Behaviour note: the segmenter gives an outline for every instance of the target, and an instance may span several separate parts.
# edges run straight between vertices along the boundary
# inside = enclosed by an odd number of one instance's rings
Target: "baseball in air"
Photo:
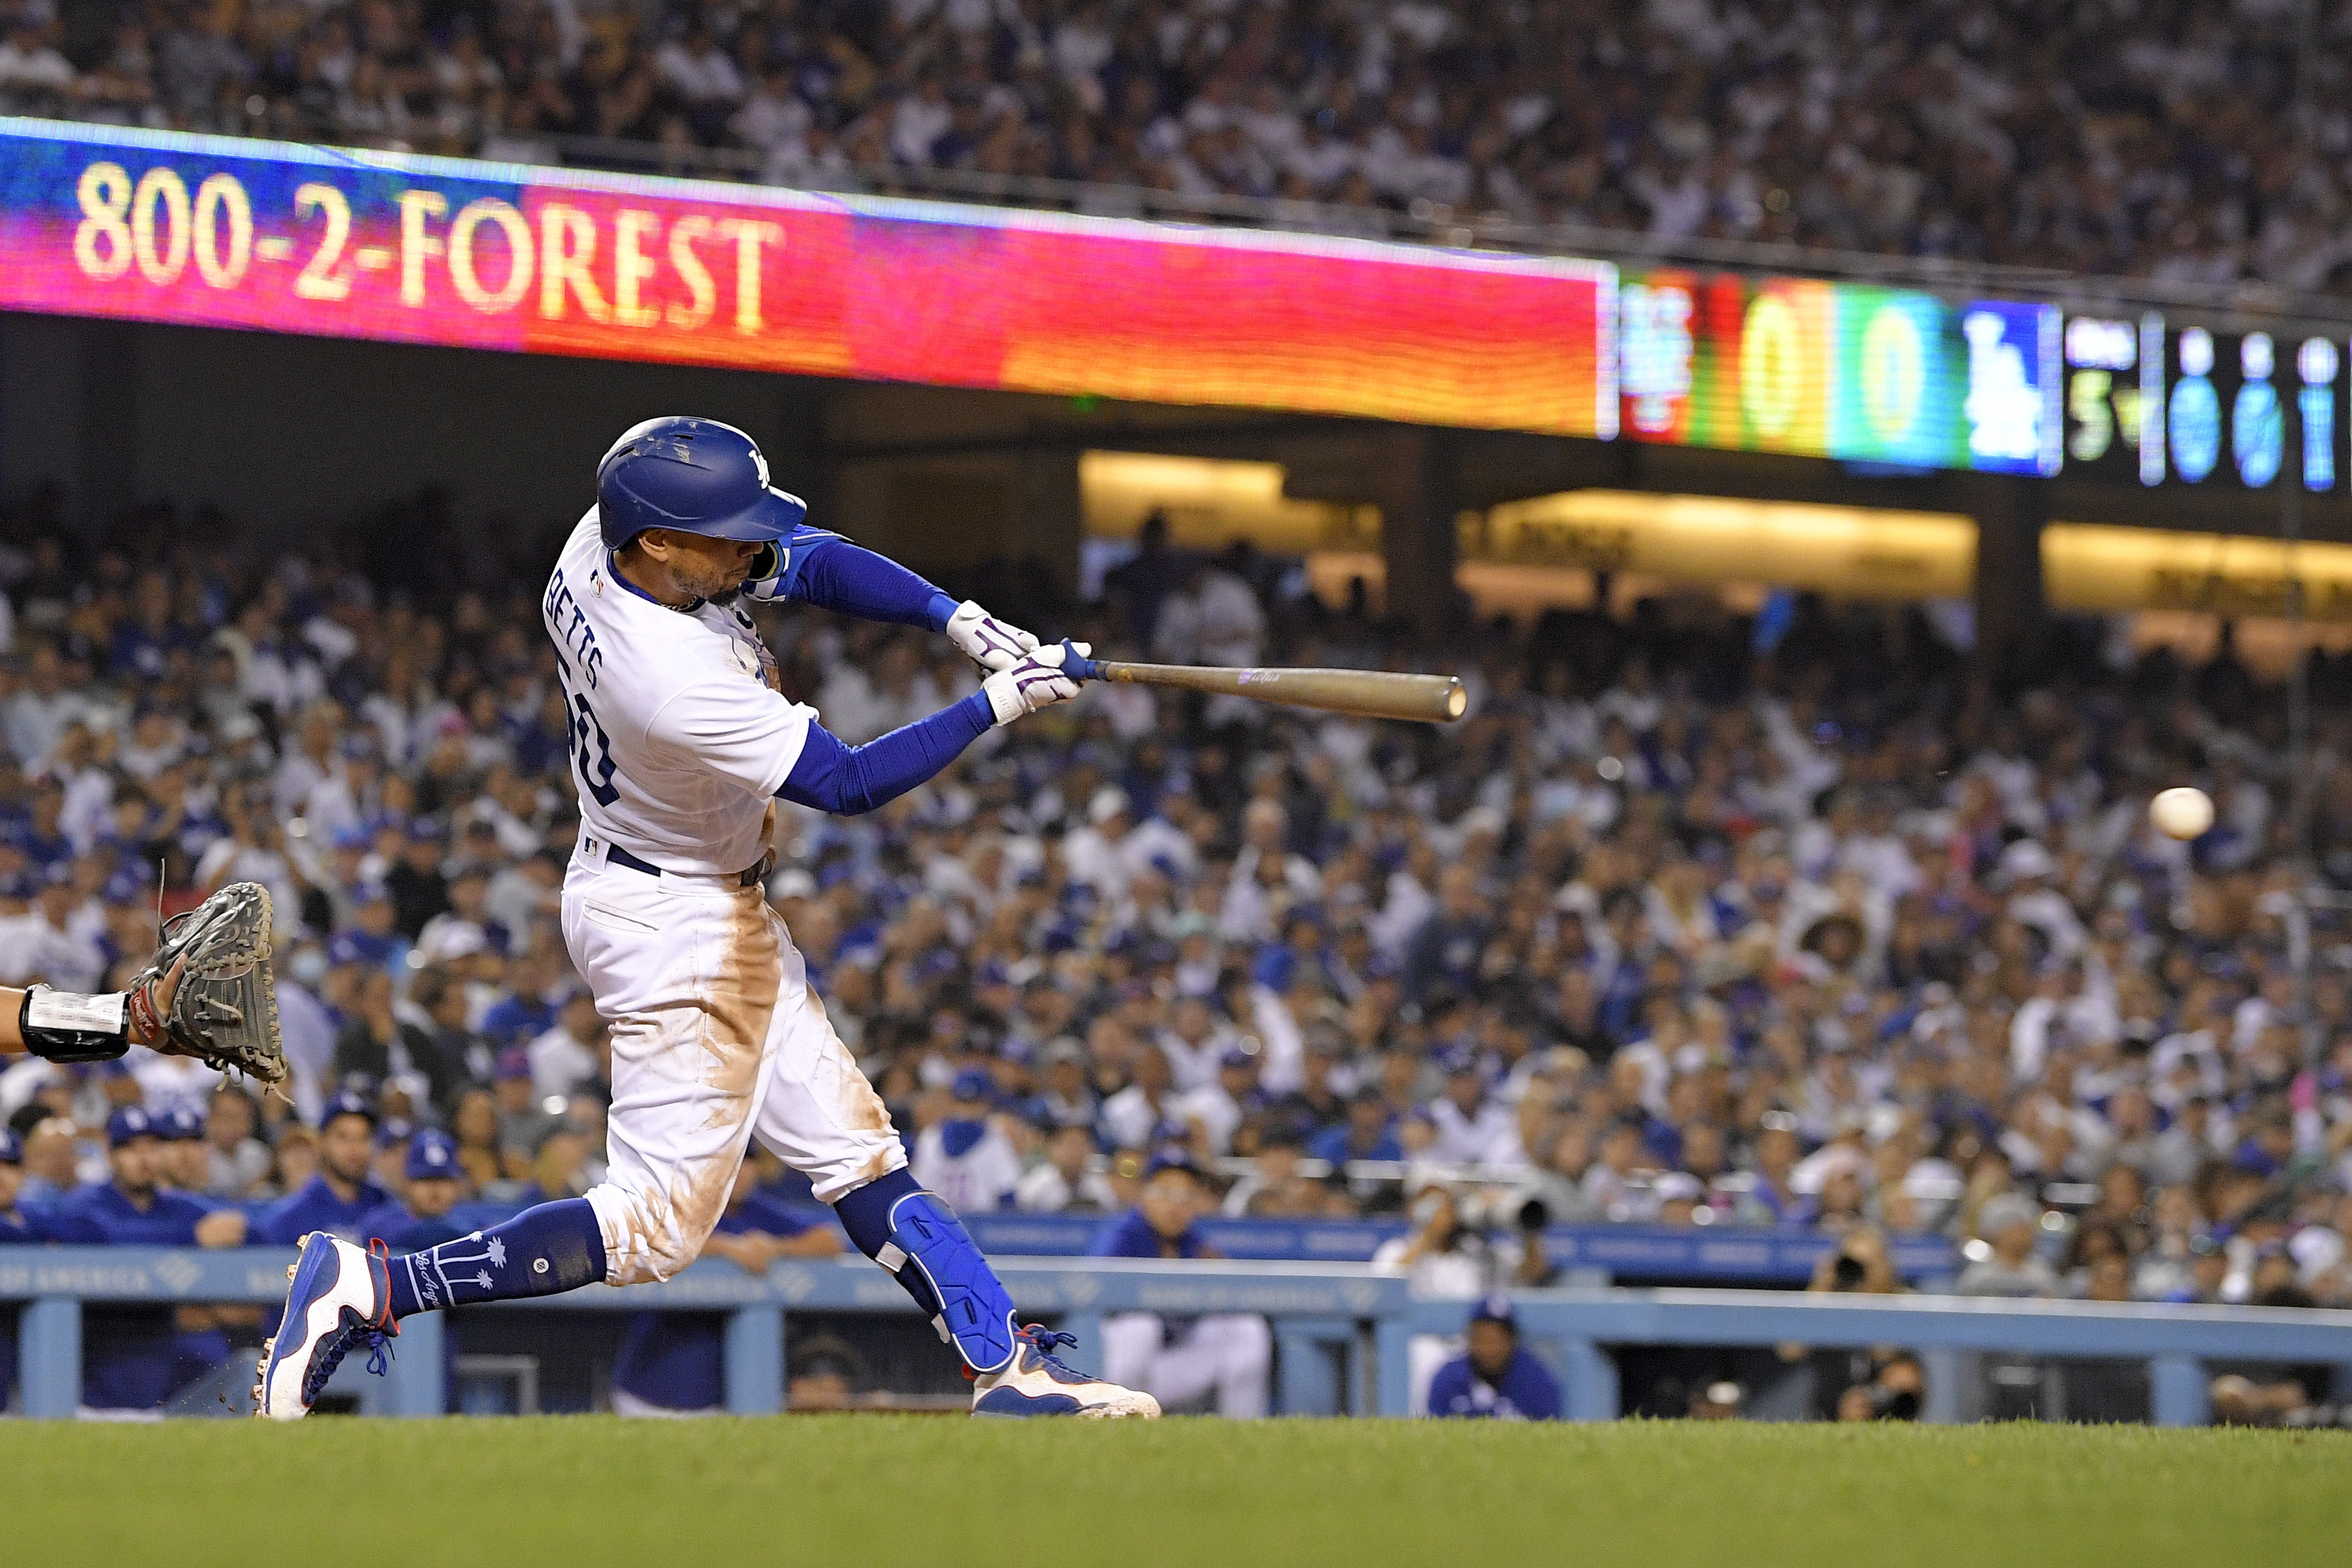
[[[2200,837],[2211,828],[2215,815],[2212,801],[2203,791],[2192,786],[2175,786],[2155,795],[2149,807],[2150,821],[2159,832],[2176,840],[2188,841]]]

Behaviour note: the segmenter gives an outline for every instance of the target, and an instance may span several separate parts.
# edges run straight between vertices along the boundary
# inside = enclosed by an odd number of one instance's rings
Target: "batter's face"
[[[656,528],[641,534],[622,555],[622,565],[634,581],[666,603],[683,605],[698,598],[724,604],[742,588],[751,564],[763,547],[758,542],[732,541]]]

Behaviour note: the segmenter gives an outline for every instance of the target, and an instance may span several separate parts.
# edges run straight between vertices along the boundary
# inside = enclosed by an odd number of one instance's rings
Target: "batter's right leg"
[[[769,1060],[756,1127],[760,1141],[811,1180],[815,1197],[831,1204],[853,1243],[893,1275],[962,1360],[975,1384],[974,1414],[989,1415],[1158,1415],[1150,1395],[1076,1373],[1052,1353],[1070,1337],[1019,1321],[1009,1294],[948,1204],[915,1183],[887,1111],[835,1033],[821,1003],[806,984],[803,963],[778,921],[775,931],[785,970],[775,1014],[779,1037]]]

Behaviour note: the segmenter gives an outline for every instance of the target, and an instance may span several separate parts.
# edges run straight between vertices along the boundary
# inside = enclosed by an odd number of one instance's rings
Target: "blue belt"
[[[608,863],[621,866],[657,879],[665,874],[663,870],[620,847],[607,844],[604,857]],[[761,861],[739,873],[736,879],[738,888],[749,889],[760,885],[764,879],[772,864],[772,856],[763,856]]]

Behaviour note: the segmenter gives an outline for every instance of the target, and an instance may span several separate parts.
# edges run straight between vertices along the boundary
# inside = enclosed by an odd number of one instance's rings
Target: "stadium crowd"
[[[2352,934],[2328,908],[2315,913],[2316,1068],[2305,1068],[2288,958],[2293,902],[2281,702],[2226,657],[2200,669],[2082,647],[2028,690],[1998,695],[1919,616],[1843,616],[1811,605],[1778,628],[1645,604],[1629,619],[1586,612],[1468,631],[1445,657],[1473,688],[1471,718],[1442,732],[1118,686],[989,739],[941,782],[855,820],[783,810],[772,892],[845,1041],[892,1108],[919,1177],[963,1209],[1123,1214],[1133,1251],[1193,1256],[1202,1215],[1410,1219],[1380,1261],[1460,1297],[1547,1278],[1542,1224],[1816,1225],[1846,1234],[1820,1289],[1894,1289],[1887,1235],[1942,1235],[1965,1247],[1961,1292],[2352,1305]],[[150,511],[89,549],[26,511],[0,548],[0,984],[105,988],[152,949],[155,922],[231,879],[272,889],[290,1097],[268,1097],[152,1051],[98,1068],[0,1062],[0,1239],[239,1240],[246,1235],[413,1197],[400,1223],[583,1192],[601,1173],[607,1041],[552,922],[577,825],[568,726],[537,612],[537,567],[472,584],[366,574],[325,555],[232,551],[225,519],[195,530]],[[1152,545],[1108,574],[1100,599],[1068,603],[1041,574],[1003,570],[977,587],[999,614],[1173,660],[1426,664],[1391,626],[1297,593],[1297,575],[1240,549],[1210,562]],[[975,679],[939,638],[763,606],[787,687],[853,742],[931,711]],[[2333,664],[2319,669],[2318,865],[2352,881],[2352,712]],[[2151,788],[2193,778],[2213,792],[2220,821],[2191,847],[2153,836],[2143,809]]]
[[[2345,51],[2352,8],[2286,0],[1943,0],[1822,5],[1801,0],[126,0],[121,5],[5,0],[0,110],[546,162],[555,135],[750,150],[768,183],[827,189],[887,185],[898,170],[936,168],[1648,232],[1965,258],[2218,285],[2255,278],[2294,289],[2341,288],[2352,253]]]

